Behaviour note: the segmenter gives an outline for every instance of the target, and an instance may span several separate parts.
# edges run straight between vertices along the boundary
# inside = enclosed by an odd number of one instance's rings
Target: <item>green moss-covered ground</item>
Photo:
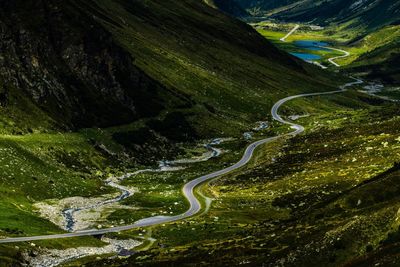
[[[271,46],[276,55],[263,54],[249,44],[244,50],[241,40],[228,36],[215,46],[205,41],[204,34],[220,34],[231,31],[223,27],[218,33],[185,27],[183,33],[176,31],[176,21],[168,21],[168,29],[161,29],[159,24],[147,24],[139,29],[142,21],[153,17],[164,18],[175,12],[198,21],[211,14],[181,12],[187,4],[169,9],[161,8],[150,1],[144,10],[138,13],[135,7],[119,1],[96,1],[89,11],[98,14],[95,19],[108,30],[119,44],[131,54],[136,65],[171,90],[188,99],[194,105],[178,107],[161,112],[155,117],[138,120],[130,124],[106,129],[85,129],[69,132],[38,108],[23,94],[8,87],[9,103],[0,103],[0,191],[0,236],[23,236],[63,232],[58,227],[40,217],[32,205],[39,201],[77,196],[92,197],[115,192],[103,184],[106,177],[138,169],[155,167],[159,159],[184,158],[205,152],[200,145],[207,137],[234,137],[233,141],[222,144],[223,155],[210,161],[191,165],[180,171],[168,173],[145,173],[125,180],[122,184],[139,188],[135,196],[124,200],[122,204],[133,206],[135,210],[114,210],[106,220],[105,226],[130,223],[149,216],[179,214],[188,207],[181,193],[182,184],[194,178],[230,165],[239,159],[247,143],[241,133],[251,130],[257,120],[269,120],[271,128],[253,136],[259,138],[287,132],[288,128],[271,121],[270,108],[275,101],[288,95],[304,92],[332,90],[347,80],[339,75],[332,83],[332,76],[312,66],[303,66],[297,61],[292,61]],[[399,107],[354,91],[339,95],[299,99],[282,108],[282,115],[306,115],[298,121],[306,127],[305,133],[292,139],[282,139],[258,149],[253,161],[246,167],[201,187],[201,192],[214,199],[208,213],[185,221],[111,235],[120,238],[136,238],[144,233],[157,240],[153,243],[145,243],[133,257],[124,260],[84,259],[72,262],[71,266],[85,263],[90,266],[183,264],[226,265],[247,265],[332,266],[368,262],[376,259],[375,252],[396,246],[398,240],[398,163],[400,154]],[[354,34],[346,32],[340,34],[331,29],[308,31],[300,30],[284,44],[277,41],[294,25],[280,25],[277,31],[262,29],[261,33],[286,50],[294,49],[292,40],[318,38],[332,42],[336,48],[349,47],[345,43]],[[97,238],[86,238],[35,242],[35,247],[30,244],[0,246],[1,265],[19,261],[21,252],[35,250],[39,247],[56,248],[104,245]],[[392,33],[392,28],[350,48],[355,55],[360,56]],[[288,60],[288,65],[272,64],[278,60]],[[78,8],[87,7],[82,1],[74,1]],[[324,60],[336,53],[322,53]],[[182,39],[164,37],[183,34]],[[243,25],[235,29],[241,34]]]
[[[374,31],[366,33],[358,28],[347,27],[349,24],[333,24],[324,28],[320,28],[306,24],[302,24],[300,28],[284,42],[279,41],[284,36],[296,25],[292,23],[281,23],[274,21],[265,21],[252,24],[257,30],[257,31],[275,44],[275,45],[288,52],[311,53],[321,56],[321,60],[318,61],[329,67],[333,67],[328,61],[329,58],[344,55],[338,51],[326,50],[312,51],[295,46],[295,41],[302,40],[311,40],[328,42],[332,47],[345,50],[351,54],[349,56],[335,60],[335,61],[349,71],[360,73],[369,79],[377,79],[389,84],[399,84],[398,67],[396,63],[399,57],[399,53],[400,29],[398,25],[391,25],[379,28]]]
[[[275,266],[281,264],[288,266],[336,266],[344,264],[351,266],[365,262],[378,261],[376,254],[382,250],[386,250],[391,260],[395,262],[394,249],[398,241],[398,212],[400,205],[398,194],[399,189],[400,133],[396,126],[399,122],[399,109],[397,105],[349,91],[351,96],[364,104],[355,109],[350,107],[334,110],[314,109],[305,117],[298,121],[307,128],[305,133],[292,139],[282,139],[258,149],[252,162],[244,168],[200,188],[204,194],[213,198],[212,207],[207,214],[184,221],[151,228],[151,236],[157,240],[149,250],[139,252],[133,257],[123,260],[77,261],[76,265],[85,261],[89,266],[139,265],[152,266],[176,264],[189,266],[200,264],[213,266],[244,265],[252,266],[257,265]],[[180,182],[181,177],[177,173],[160,176],[172,184]],[[282,109],[283,114],[294,114],[291,103]],[[125,232],[120,238],[137,235],[139,231]],[[341,102],[339,96],[327,96],[330,101]],[[158,211],[170,211],[161,205],[156,205]],[[172,194],[162,199],[176,201]],[[308,101],[318,103],[320,97],[308,99]],[[196,171],[205,172],[201,164],[196,167]],[[154,192],[150,191],[147,197],[154,197]],[[152,179],[152,176],[143,175],[144,179]],[[229,158],[221,157],[229,164]],[[226,144],[231,150],[235,148]]]

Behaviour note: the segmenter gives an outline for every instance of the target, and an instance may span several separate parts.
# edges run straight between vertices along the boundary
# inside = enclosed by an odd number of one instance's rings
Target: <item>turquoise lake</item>
[[[321,56],[312,53],[312,51],[316,51],[329,50],[329,49],[323,47],[327,47],[329,44],[325,42],[316,41],[312,40],[300,40],[302,41],[298,41],[294,42],[295,46],[299,48],[310,50],[311,53],[299,53],[295,52],[291,53],[293,55],[303,60],[308,61],[313,61],[320,60]]]
[[[329,44],[325,42],[316,41],[310,40],[300,40],[302,41],[298,41],[294,42],[295,45],[300,48],[305,48],[311,50],[319,51],[320,50],[329,50],[323,47],[327,47]]]
[[[308,61],[312,61],[321,59],[322,58],[318,55],[306,53],[289,53],[303,60]]]

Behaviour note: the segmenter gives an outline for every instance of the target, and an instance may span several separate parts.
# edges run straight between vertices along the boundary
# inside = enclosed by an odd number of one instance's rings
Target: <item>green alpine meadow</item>
[[[393,0],[0,0],[0,267],[61,267],[200,266],[339,267],[400,266],[400,1]]]

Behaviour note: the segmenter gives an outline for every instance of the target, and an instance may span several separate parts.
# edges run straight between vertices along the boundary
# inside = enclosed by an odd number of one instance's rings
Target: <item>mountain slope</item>
[[[357,29],[362,29],[368,32],[370,32],[383,26],[398,22],[400,18],[400,3],[395,1],[379,0],[371,0],[351,1],[341,0],[319,1],[307,1],[298,1],[295,6],[277,12],[274,17],[287,20],[302,21],[308,21],[325,25],[331,23],[346,24],[346,28]]]
[[[329,25],[330,23],[345,24],[346,28],[357,29],[370,32],[383,26],[394,24],[398,24],[400,20],[400,4],[398,1],[376,0],[362,0],[358,1],[336,0],[287,0],[283,1],[263,0],[231,0],[249,12],[256,16],[262,16],[267,15],[278,19],[287,21],[310,22],[322,25]]]
[[[283,7],[285,7],[291,4],[298,2],[300,0],[232,0],[230,1],[234,1],[237,3],[243,8],[253,15],[257,16],[260,15],[264,15],[270,11],[273,10]]]
[[[264,0],[254,1],[232,0],[239,4],[250,13],[256,16],[266,16],[281,21],[290,21],[317,24],[325,27],[325,33],[332,43],[337,43],[340,38],[342,41],[343,49],[351,49],[351,56],[346,64],[356,60],[349,66],[349,70],[355,71],[359,74],[367,74],[368,78],[378,79],[388,83],[398,83],[398,69],[396,61],[398,60],[398,49],[396,49],[400,35],[397,29],[400,21],[400,1],[370,0],[351,1],[343,0],[313,1],[309,0],[279,1],[272,1]],[[336,38],[330,38],[334,33]]]
[[[131,57],[113,41],[111,35],[92,19],[70,9],[69,4],[58,1],[1,1],[1,22],[2,56],[0,65],[3,70],[1,77],[5,85],[21,89],[40,107],[47,112],[56,120],[69,125],[74,125],[78,127],[115,125],[125,123],[141,117],[158,114],[162,107],[162,100],[155,96],[164,87],[133,65]],[[32,12],[36,16],[29,16]]]
[[[176,215],[186,211],[190,203],[182,196],[182,185],[194,179],[235,164],[250,141],[242,137],[244,131],[253,131],[253,139],[282,135],[267,146],[259,148],[250,163],[211,185],[210,191],[196,191],[196,195],[204,193],[216,200],[206,202],[204,215],[174,223],[93,237],[28,242],[0,246],[0,265],[34,265],[35,260],[43,259],[43,265],[58,265],[45,257],[50,254],[66,258],[64,264],[73,266],[174,265],[197,263],[215,265],[278,265],[295,259],[294,266],[309,260],[326,267],[328,261],[334,264],[326,250],[337,245],[324,237],[339,230],[358,214],[353,205],[341,210],[338,201],[315,212],[314,207],[331,201],[333,197],[340,196],[393,164],[393,158],[398,156],[397,108],[380,108],[385,102],[352,89],[344,94],[317,96],[292,101],[278,111],[282,117],[304,124],[307,132],[294,138],[286,133],[290,125],[282,125],[271,118],[271,105],[281,98],[301,93],[337,90],[345,81],[278,50],[249,26],[197,0],[0,0],[0,118],[7,127],[0,127],[0,237],[31,236],[64,232],[70,223],[89,229],[123,226],[145,218]],[[362,242],[355,238],[357,231],[350,231],[349,251],[338,245],[341,261],[350,257],[342,254],[363,251],[366,245],[382,236],[370,235]],[[144,243],[130,252],[124,243],[134,240]],[[108,238],[118,242],[110,243],[118,256],[103,249]],[[377,218],[386,225],[395,215],[385,213]],[[365,216],[365,225],[375,233],[380,224],[370,223]],[[340,231],[328,237],[340,242]],[[85,249],[98,254],[85,257]],[[228,137],[220,145],[218,137]],[[262,123],[254,129],[256,120]]]
[[[236,17],[245,17],[249,16],[245,9],[244,9],[238,4],[234,1],[228,0],[205,0],[205,2],[211,6],[220,10],[228,14],[230,14]]]
[[[41,216],[36,205],[43,201],[57,201],[86,198],[81,202],[99,197],[108,198],[117,192],[105,184],[106,179],[130,169],[153,168],[159,160],[175,158],[190,143],[205,138],[225,137],[239,137],[254,126],[255,122],[267,118],[271,107],[276,100],[295,92],[330,90],[336,85],[323,75],[319,81],[311,75],[320,71],[278,50],[248,25],[216,10],[197,0],[95,0],[0,0],[0,173],[0,237],[61,232],[60,228]],[[1,263],[10,261],[12,266],[23,257],[7,254],[15,250],[7,246],[0,246]],[[181,188],[183,181],[181,175],[176,181],[176,200],[182,201]],[[157,206],[142,200],[143,204],[133,204],[138,207]],[[135,212],[135,216],[129,215],[130,220],[145,215]],[[169,204],[161,198],[155,201],[164,205]],[[143,190],[143,198],[154,197]]]
[[[103,0],[91,1],[70,0],[66,1],[6,1],[1,1],[2,57],[0,66],[7,71],[2,72],[1,78],[6,86],[21,89],[37,105],[58,123],[72,127],[112,126],[136,121],[143,118],[167,119],[166,111],[175,110],[176,114],[199,129],[206,123],[213,129],[224,128],[225,116],[250,122],[260,118],[278,96],[293,90],[312,90],[318,86],[299,62],[277,50],[248,26],[213,9],[198,1],[193,0],[179,1],[107,1]],[[286,76],[278,78],[284,72]]]
[[[369,78],[381,80],[383,83],[399,85],[400,83],[400,77],[399,75],[400,67],[398,63],[400,58],[400,25],[394,25],[390,26],[384,27],[366,36],[363,39],[355,41],[352,45],[370,48],[366,52],[349,65],[349,70],[361,73]]]

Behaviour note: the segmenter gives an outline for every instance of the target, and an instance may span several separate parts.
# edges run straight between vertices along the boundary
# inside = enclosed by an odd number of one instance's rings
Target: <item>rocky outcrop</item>
[[[158,95],[165,88],[156,81],[152,79],[133,64],[134,59],[113,41],[112,36],[92,18],[82,14],[76,9],[71,8],[69,1],[53,0],[49,1],[43,0],[36,1],[24,0],[7,1],[0,0],[0,78],[4,83],[21,90],[32,99],[40,107],[51,115],[56,120],[72,127],[88,127],[97,126],[102,127],[127,123],[139,118],[155,116],[164,108],[163,101]],[[2,97],[2,103],[8,101]]]

